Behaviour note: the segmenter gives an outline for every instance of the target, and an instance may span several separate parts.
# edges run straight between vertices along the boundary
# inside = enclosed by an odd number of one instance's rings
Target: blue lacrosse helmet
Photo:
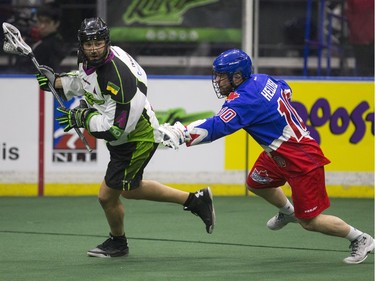
[[[217,74],[226,74],[229,80],[232,85],[233,90],[236,88],[233,84],[233,75],[238,73],[242,76],[243,80],[247,80],[251,76],[252,70],[252,62],[250,57],[244,52],[238,49],[231,49],[222,53],[214,60],[213,65],[213,84],[215,91],[219,98],[229,95],[229,93],[221,91],[215,81]]]

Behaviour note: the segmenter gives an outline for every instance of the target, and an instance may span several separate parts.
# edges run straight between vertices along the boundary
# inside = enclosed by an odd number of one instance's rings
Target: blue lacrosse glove
[[[90,119],[93,115],[99,114],[96,109],[92,108],[89,108],[84,100],[80,100],[80,106],[77,107],[73,109],[68,109],[64,107],[59,107],[56,109],[64,115],[61,116],[56,118],[56,119],[61,126],[65,126],[64,128],[64,132],[67,132],[73,128],[88,128],[88,123]]]

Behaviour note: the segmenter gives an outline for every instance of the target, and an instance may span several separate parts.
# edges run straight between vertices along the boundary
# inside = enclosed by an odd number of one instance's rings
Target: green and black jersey
[[[68,100],[75,96],[83,96],[90,107],[97,109],[99,114],[93,115],[89,121],[89,131],[95,138],[104,139],[114,146],[129,142],[142,141],[159,143],[161,138],[160,133],[157,129],[159,125],[156,117],[147,98],[147,76],[145,72],[137,62],[128,54],[119,47],[111,46],[110,51],[105,63],[96,68],[85,68],[81,62],[79,65],[79,70],[61,78],[65,95]]]

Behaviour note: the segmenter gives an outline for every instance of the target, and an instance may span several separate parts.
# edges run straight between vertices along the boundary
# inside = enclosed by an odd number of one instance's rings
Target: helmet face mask
[[[240,50],[236,49],[232,49],[222,53],[214,60],[213,65],[213,73],[212,82],[214,90],[219,99],[227,96],[234,90],[244,81],[250,78],[252,71],[252,62],[249,56],[244,52]],[[227,87],[223,83],[219,83],[225,76],[222,74],[225,74],[229,82]],[[238,84],[234,82],[234,80],[238,81],[238,78],[242,78],[242,82]]]
[[[108,27],[104,21],[99,17],[94,18],[90,18],[84,19],[78,32],[79,50],[82,55],[84,60],[91,66],[98,66],[102,64],[105,60],[107,56],[110,43],[109,31]],[[85,52],[84,47],[83,49],[83,44],[90,41],[102,41],[103,39],[105,42],[105,50],[102,56],[94,60],[90,60]]]
[[[213,72],[212,77],[212,83],[214,90],[216,94],[219,99],[222,98],[227,97],[234,89],[233,83],[226,73],[221,73]]]

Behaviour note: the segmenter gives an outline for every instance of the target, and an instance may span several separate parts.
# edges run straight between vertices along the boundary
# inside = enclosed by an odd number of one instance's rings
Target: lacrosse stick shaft
[[[51,83],[52,82],[48,82],[49,89],[50,89],[53,95],[56,99],[61,107],[64,107],[64,105],[63,101],[59,95],[57,93],[54,87]],[[86,139],[82,133],[79,129],[80,128],[74,128],[76,132],[88,151],[91,153],[92,151],[92,149],[88,143]],[[35,57],[30,54],[29,54],[34,65],[40,74],[42,74],[40,70],[40,66],[38,62]]]
[[[35,57],[30,46],[24,42],[21,35],[19,30],[14,26],[8,23],[4,22],[2,25],[4,33],[4,41],[3,50],[8,53],[26,56],[30,57],[34,65],[40,74],[42,74],[40,70],[40,66]],[[49,81],[48,86],[54,96],[58,102],[61,107],[64,107],[64,105],[61,97],[59,96],[54,87]],[[87,141],[82,133],[78,128],[74,128],[76,132],[85,146],[89,152],[93,152]]]
[[[63,107],[64,105],[62,100],[60,96],[59,96],[51,83],[52,82],[48,82],[48,84],[49,88],[56,99],[58,101],[59,105]],[[31,59],[33,63],[37,70],[38,70],[39,74],[42,74],[40,70],[40,66],[38,62],[37,61],[34,56],[31,56]]]

